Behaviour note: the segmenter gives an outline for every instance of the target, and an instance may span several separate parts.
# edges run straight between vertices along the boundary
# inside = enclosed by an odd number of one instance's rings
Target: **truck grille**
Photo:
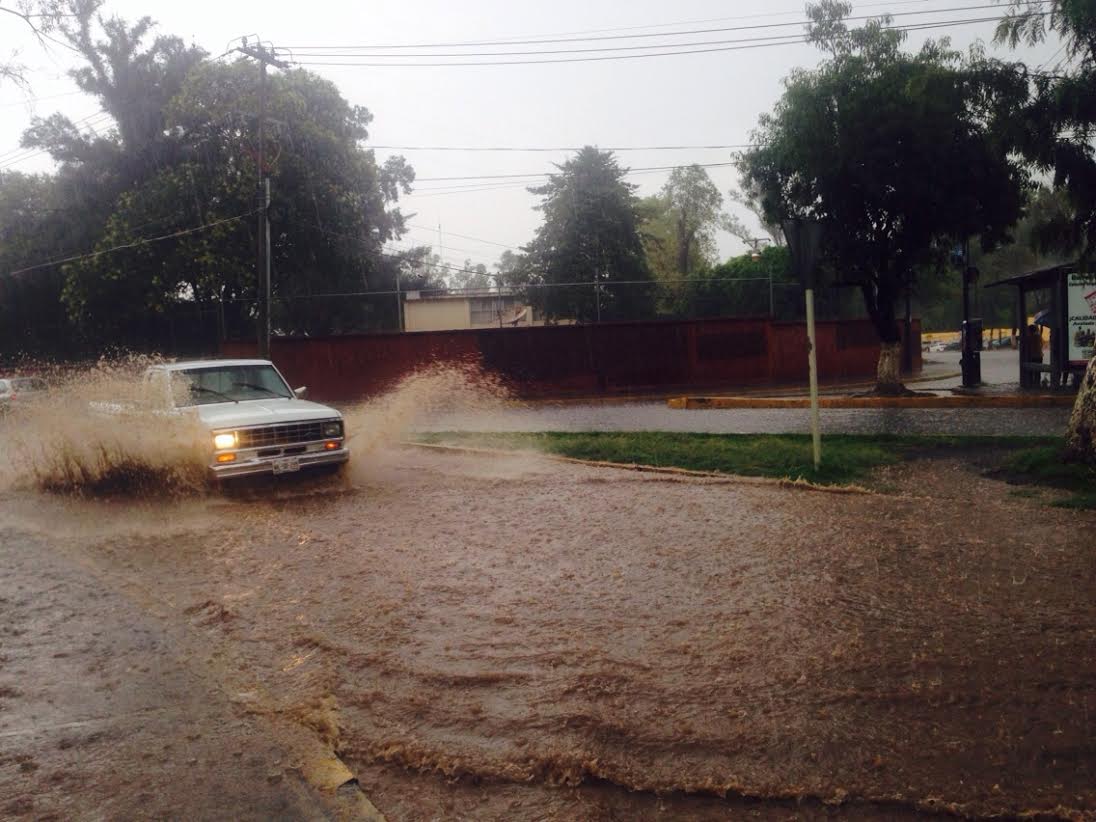
[[[239,448],[258,448],[319,440],[323,439],[323,426],[325,421],[308,422],[285,424],[238,430],[237,435]]]

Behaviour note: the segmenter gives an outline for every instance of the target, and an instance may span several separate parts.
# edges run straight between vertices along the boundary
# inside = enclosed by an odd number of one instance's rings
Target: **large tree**
[[[179,300],[225,305],[229,320],[244,326],[257,298],[252,227],[256,205],[257,147],[251,112],[258,111],[258,78],[255,66],[242,59],[230,64],[207,62],[193,71],[166,109],[166,126],[177,142],[172,162],[145,177],[120,197],[100,246],[121,246],[145,234],[150,218],[169,226],[207,225],[243,217],[175,240],[95,257],[74,270],[66,296],[77,315],[99,317],[122,296],[135,313],[159,310]],[[348,292],[393,290],[401,256],[383,249],[403,231],[403,216],[391,205],[412,180],[412,171],[397,159],[378,167],[372,152],[362,148],[371,116],[366,109],[349,105],[332,84],[302,70],[269,77],[267,109],[271,122],[265,165],[272,182],[271,231],[275,329],[283,333],[327,333],[395,323],[394,300],[362,301],[326,296]]]
[[[1052,33],[1063,39],[1062,59],[1045,72],[1033,72],[1034,94],[1019,116],[1008,119],[1018,148],[1040,171],[1053,173],[1055,184],[1067,193],[1070,209],[1038,227],[1043,247],[1070,253],[1080,251],[1081,259],[1091,265],[1096,244],[1096,32],[1096,7],[1091,0],[1048,0],[1044,2],[1010,0],[1010,9],[998,28],[997,38],[1014,46],[1023,42],[1034,45]],[[1096,358],[1092,360],[1083,379],[1067,433],[1067,452],[1072,458],[1096,464]]]
[[[1045,71],[1032,71],[1034,92],[1026,106],[1005,121],[1012,129],[1014,144],[1038,170],[1053,174],[1055,186],[1067,192],[1071,213],[1067,218],[1049,221],[1041,227],[1040,237],[1043,246],[1070,252],[1081,251],[1087,258],[1096,247],[1096,37],[1096,6],[1089,0],[1008,0],[1010,8],[998,27],[997,39],[1015,46],[1021,43],[1036,44],[1053,34],[1062,39],[1061,59]]]
[[[538,208],[545,216],[534,240],[527,247],[523,266],[532,303],[548,320],[569,319],[584,322],[600,320],[648,318],[653,310],[653,283],[639,231],[640,215],[634,185],[625,182],[626,170],[618,164],[613,154],[587,146],[559,167],[544,185],[529,190],[542,198]]]
[[[977,237],[986,251],[1009,240],[1008,230],[1022,215],[1027,173],[990,126],[1003,109],[1014,108],[1027,92],[1022,68],[988,60],[977,51],[966,57],[950,49],[947,42],[928,42],[915,54],[903,50],[904,33],[889,26],[890,18],[882,17],[854,30],[845,24],[851,5],[828,0],[808,7],[810,39],[830,55],[815,71],[796,71],[785,81],[786,91],[773,112],[762,117],[753,141],[759,146],[742,154],[744,188],[757,188],[767,221],[807,217],[823,224],[826,266],[838,281],[858,286],[882,344],[877,389],[885,394],[900,391],[900,334],[895,305],[916,272],[963,238]]]
[[[36,182],[61,209],[37,208],[33,226],[23,219],[19,230],[63,238],[45,253],[28,241],[17,244],[23,256],[4,254],[8,273],[49,259],[83,256],[63,267],[64,300],[72,319],[92,349],[107,344],[144,346],[169,316],[219,315],[223,330],[253,334],[257,293],[256,254],[258,70],[243,58],[231,63],[206,60],[203,52],[169,36],[156,36],[147,18],[133,24],[100,15],[98,0],[72,0],[72,12],[59,29],[86,61],[73,75],[82,89],[98,99],[117,127],[89,137],[60,115],[35,121],[24,137],[24,145],[46,149],[60,165],[56,174]],[[275,330],[287,333],[316,333],[396,326],[396,301],[390,296],[352,300],[329,295],[363,291],[392,292],[402,268],[401,288],[418,288],[429,280],[416,266],[425,251],[390,252],[385,245],[403,233],[403,218],[395,204],[414,176],[401,157],[379,164],[365,146],[371,114],[346,102],[332,84],[302,70],[270,76],[264,169],[274,184],[271,210]],[[54,272],[39,269],[9,275],[8,289],[31,295],[27,282],[60,283]]]
[[[668,215],[672,223],[677,275],[684,277],[689,273],[696,256],[712,253],[715,243],[714,235],[723,217],[722,208],[723,197],[705,170],[699,164],[673,169],[661,193],[668,206]]]
[[[640,230],[650,268],[659,282],[660,310],[676,311],[680,308],[685,288],[684,280],[696,273],[711,267],[717,260],[716,231],[722,227],[725,217],[721,210],[722,196],[703,167],[693,165],[673,169],[667,181],[658,194],[643,199],[640,203],[642,218]]]

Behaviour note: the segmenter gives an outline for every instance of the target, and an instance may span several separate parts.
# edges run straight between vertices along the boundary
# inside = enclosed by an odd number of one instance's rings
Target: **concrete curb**
[[[510,400],[508,404],[519,407],[632,404],[676,399],[681,395],[668,391],[635,392],[616,394],[582,394],[560,397],[534,397]],[[727,389],[739,392],[733,395],[720,393],[718,388],[713,396],[781,397],[801,395],[806,388],[802,383],[778,386],[756,386]],[[820,394],[829,395],[858,390],[869,390],[876,385],[874,380],[847,382],[824,382],[820,384]],[[941,382],[961,378],[961,372],[947,372],[935,375],[904,377],[903,384],[912,385]]]
[[[533,454],[549,461],[591,467],[664,475],[689,479],[715,481],[721,484],[739,484],[760,486],[779,487],[787,489],[844,495],[876,495],[875,491],[856,485],[821,485],[800,479],[760,477],[693,470],[671,467],[602,461],[586,460],[541,452],[483,448],[465,446],[415,442],[404,440],[399,445],[413,448],[474,456],[496,457],[509,457],[521,454]]]
[[[819,407],[831,409],[1004,409],[1071,408],[1075,402],[1074,396],[1045,395],[1025,396],[1010,395],[961,396],[868,397],[819,397]],[[801,409],[810,407],[810,400],[806,397],[778,398],[748,397],[681,397],[668,400],[668,407],[677,410],[781,409]]]

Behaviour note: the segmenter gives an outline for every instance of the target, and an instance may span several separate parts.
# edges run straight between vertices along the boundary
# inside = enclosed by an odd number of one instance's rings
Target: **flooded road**
[[[378,448],[342,481],[278,484],[232,494],[155,500],[73,499],[15,487],[0,492],[0,536],[14,563],[57,555],[90,563],[102,588],[121,592],[170,638],[183,629],[187,638],[170,649],[181,666],[235,694],[232,710],[255,721],[292,724],[336,752],[388,819],[896,819],[947,814],[994,816],[1035,812],[1064,819],[1096,814],[1096,515],[1049,508],[958,462],[937,460],[890,468],[879,479],[887,494],[835,494],[788,489],[766,483],[674,478],[564,464],[536,456],[490,457]],[[8,661],[0,665],[1,723],[19,716],[28,694]],[[0,786],[14,791],[13,761],[1,759]],[[168,753],[158,767],[168,777],[186,764]],[[6,622],[14,602],[6,590],[0,605]],[[134,676],[120,666],[114,688]],[[223,721],[195,715],[196,728]]]

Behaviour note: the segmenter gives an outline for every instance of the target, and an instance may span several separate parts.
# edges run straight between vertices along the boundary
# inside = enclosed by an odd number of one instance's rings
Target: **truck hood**
[[[269,399],[199,405],[194,407],[199,420],[210,429],[226,429],[265,425],[311,421],[325,419],[341,418],[341,414],[332,408],[313,402],[297,399]]]

